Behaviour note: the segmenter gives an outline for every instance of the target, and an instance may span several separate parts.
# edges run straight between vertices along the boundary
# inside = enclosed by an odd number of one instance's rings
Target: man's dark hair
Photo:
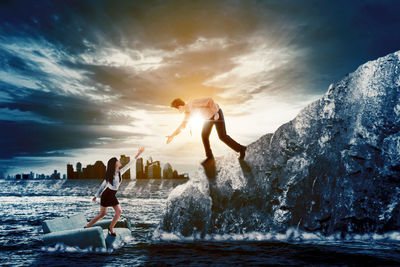
[[[177,108],[180,106],[184,106],[185,104],[185,103],[182,99],[178,98],[177,98],[173,100],[170,105],[171,107],[179,109]]]

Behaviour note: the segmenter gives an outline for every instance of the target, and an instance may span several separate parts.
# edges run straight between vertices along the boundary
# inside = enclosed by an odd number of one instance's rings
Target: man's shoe
[[[208,157],[200,163],[203,165],[205,165],[215,159],[214,158],[212,155],[211,157]]]
[[[239,159],[242,160],[245,158],[245,155],[247,147],[246,146],[244,147],[243,148],[240,152],[240,154]]]

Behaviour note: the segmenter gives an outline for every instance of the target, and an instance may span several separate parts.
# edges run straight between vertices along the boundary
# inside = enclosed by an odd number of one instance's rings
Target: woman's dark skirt
[[[115,195],[117,191],[113,190],[112,190],[107,187],[103,192],[101,195],[101,198],[100,205],[105,207],[114,206],[119,204],[119,202]]]

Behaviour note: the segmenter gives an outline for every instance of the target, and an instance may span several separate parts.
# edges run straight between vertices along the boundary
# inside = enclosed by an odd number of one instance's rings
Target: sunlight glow
[[[192,127],[197,127],[195,128],[202,127],[203,123],[204,123],[204,119],[198,114],[196,114],[192,116],[189,120],[189,125]]]
[[[137,129],[135,127],[128,125],[112,125],[110,126],[109,127],[109,128],[119,131],[124,132],[128,132],[133,133],[137,132]]]

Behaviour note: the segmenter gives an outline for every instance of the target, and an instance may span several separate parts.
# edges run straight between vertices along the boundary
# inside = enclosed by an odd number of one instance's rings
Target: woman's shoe
[[[108,227],[108,231],[109,235],[114,236],[115,238],[116,234],[113,232],[111,232],[110,227]]]

